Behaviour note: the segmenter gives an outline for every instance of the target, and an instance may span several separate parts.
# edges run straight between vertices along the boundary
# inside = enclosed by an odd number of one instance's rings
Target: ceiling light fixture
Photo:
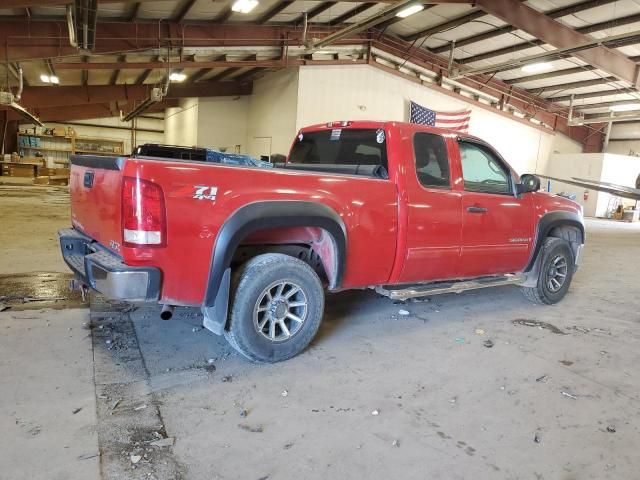
[[[51,75],[41,74],[40,76],[40,80],[44,83],[59,84],[59,78],[55,75]]]
[[[640,103],[633,103],[629,104],[625,104],[613,105],[610,108],[611,111],[616,112],[622,112],[629,111],[640,110]]]
[[[245,14],[249,13],[259,4],[258,0],[236,0],[233,4],[231,8],[233,12],[241,13]]]
[[[397,13],[396,14],[397,17],[404,18],[424,10],[424,5],[420,3],[410,5],[404,8]]]
[[[534,63],[526,65],[525,65],[520,69],[524,72],[529,73],[536,73],[546,71],[552,69],[552,65],[550,63],[546,62],[537,62],[539,63]]]
[[[170,81],[173,82],[183,82],[187,77],[187,75],[183,73],[179,72],[172,72],[169,77]]]

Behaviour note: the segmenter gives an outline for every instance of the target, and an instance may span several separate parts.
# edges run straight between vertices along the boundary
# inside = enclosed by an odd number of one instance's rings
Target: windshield
[[[347,165],[358,165],[381,166],[387,169],[387,158],[385,133],[383,129],[343,129],[338,128],[334,129],[300,133],[297,138],[292,148],[289,163],[300,164]]]

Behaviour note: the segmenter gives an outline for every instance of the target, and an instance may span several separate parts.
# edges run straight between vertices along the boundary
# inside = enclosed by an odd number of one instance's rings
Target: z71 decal
[[[215,201],[217,193],[218,188],[213,186],[195,186],[195,192],[193,196],[194,199],[203,200],[208,200]]]

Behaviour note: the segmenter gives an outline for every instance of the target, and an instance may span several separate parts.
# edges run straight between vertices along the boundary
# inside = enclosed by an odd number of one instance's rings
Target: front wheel
[[[526,298],[535,303],[544,304],[554,304],[560,301],[566,294],[569,288],[575,269],[574,255],[570,245],[566,240],[554,237],[548,237],[544,242],[540,255],[542,255],[537,284],[535,287],[523,287],[522,290]]]
[[[319,277],[309,265],[299,259],[282,254],[270,253],[255,257],[246,262],[234,275],[232,291],[232,304],[229,329],[225,331],[225,336],[232,347],[247,358],[256,362],[274,363],[288,359],[303,351],[314,337],[319,327],[322,318],[324,306],[324,291]]]

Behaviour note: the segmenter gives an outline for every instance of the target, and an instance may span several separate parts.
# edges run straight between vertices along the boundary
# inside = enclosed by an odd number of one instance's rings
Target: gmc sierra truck
[[[73,228],[59,231],[62,255],[84,289],[91,288],[110,298],[134,302],[156,302],[163,305],[161,316],[169,319],[174,306],[200,306],[204,326],[215,334],[224,335],[235,349],[252,361],[273,362],[288,359],[302,351],[315,336],[323,315],[325,292],[369,288],[397,300],[498,285],[519,284],[527,298],[537,303],[554,304],[564,297],[577,267],[585,237],[581,207],[571,200],[538,191],[540,182],[533,174],[520,177],[490,145],[473,136],[412,124],[393,122],[356,121],[327,123],[301,129],[285,162],[269,169],[150,157],[72,156],[70,185]]]

